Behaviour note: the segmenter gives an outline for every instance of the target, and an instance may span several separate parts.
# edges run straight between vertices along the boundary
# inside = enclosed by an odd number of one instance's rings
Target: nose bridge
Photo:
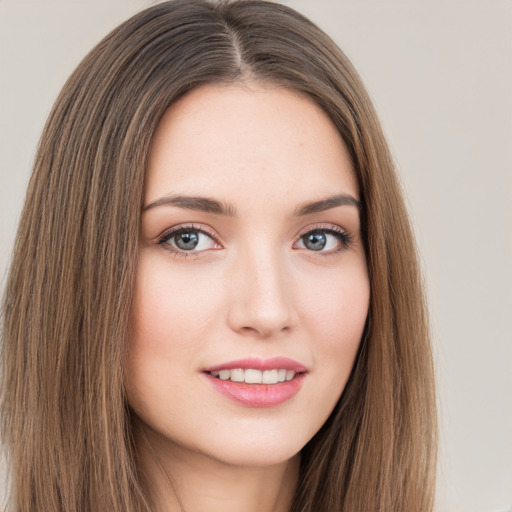
[[[268,240],[255,243],[248,244],[241,249],[232,269],[229,320],[232,328],[239,331],[267,336],[290,329],[294,323],[294,314],[293,299],[289,283],[289,272],[285,256],[275,244],[269,244]]]

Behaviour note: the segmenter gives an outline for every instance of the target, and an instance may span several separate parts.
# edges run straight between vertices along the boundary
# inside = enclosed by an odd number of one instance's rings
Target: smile
[[[295,377],[296,373],[295,371],[287,369],[274,369],[264,370],[235,368],[237,369],[223,369],[219,371],[215,371],[209,372],[212,376],[223,381],[228,381],[240,383],[244,382],[248,384],[276,384],[291,380]]]
[[[229,400],[247,407],[262,408],[277,406],[290,400],[299,393],[308,372],[307,368],[302,364],[294,360],[283,357],[276,357],[266,360],[251,358],[224,363],[217,366],[203,369],[203,374],[214,389]]]

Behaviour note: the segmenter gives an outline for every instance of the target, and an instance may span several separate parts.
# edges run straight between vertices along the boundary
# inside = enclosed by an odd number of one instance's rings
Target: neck
[[[281,463],[263,467],[235,466],[186,449],[176,445],[154,433],[144,430],[136,433],[136,443],[142,471],[155,512],[231,512],[289,512],[297,484],[299,467],[299,455]]]

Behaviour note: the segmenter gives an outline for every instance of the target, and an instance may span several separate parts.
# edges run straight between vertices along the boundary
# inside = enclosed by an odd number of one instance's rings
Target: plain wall
[[[440,512],[494,512],[512,506],[512,81],[512,2],[508,0],[386,0],[291,0],[286,3],[310,17],[331,35],[358,68],[375,102],[400,171],[421,250],[430,299],[437,365],[441,427],[438,502]],[[94,0],[82,1],[0,0],[0,288],[3,284],[35,150],[43,124],[60,87],[87,51],[114,26],[152,1],[137,0]]]

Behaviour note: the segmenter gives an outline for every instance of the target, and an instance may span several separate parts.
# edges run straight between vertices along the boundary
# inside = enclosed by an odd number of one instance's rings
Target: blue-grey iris
[[[190,250],[195,249],[199,242],[199,234],[196,232],[182,232],[175,235],[175,243],[178,248],[184,250]]]
[[[314,232],[306,235],[302,237],[303,243],[306,248],[314,251],[319,251],[323,249],[326,245],[327,241],[325,233],[319,232]]]

